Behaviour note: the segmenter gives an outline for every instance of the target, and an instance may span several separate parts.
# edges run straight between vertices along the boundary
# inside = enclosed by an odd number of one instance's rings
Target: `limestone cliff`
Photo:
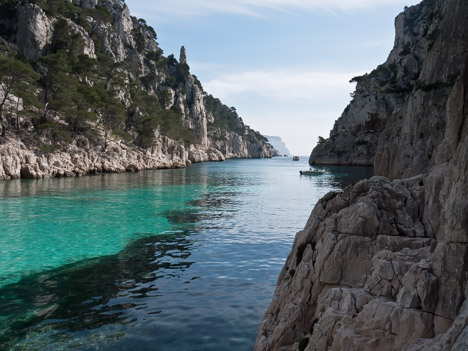
[[[417,90],[423,93],[435,87],[431,85],[436,83],[432,77],[428,77],[427,67],[428,63],[427,55],[435,56],[438,49],[435,45],[441,33],[440,23],[441,19],[440,4],[434,1],[424,1],[423,6],[409,8],[395,19],[396,34],[394,47],[386,61],[370,73],[360,77],[355,77],[351,81],[357,83],[352,101],[346,108],[341,117],[336,121],[329,138],[315,147],[308,162],[314,164],[330,164],[373,165],[381,133],[392,118],[402,107],[410,92]],[[454,72],[445,72],[445,80],[447,84],[453,84]]]
[[[297,234],[292,250],[280,275],[273,300],[261,323],[255,350],[468,350],[468,180],[468,130],[466,105],[468,101],[468,50],[466,33],[468,29],[468,3],[463,0],[427,0],[408,9],[396,21],[412,39],[407,49],[411,52],[426,46],[425,54],[417,58],[419,75],[416,82],[387,112],[388,120],[380,135],[375,159],[375,172],[380,175],[347,188],[343,193],[330,193],[317,203],[304,230]],[[393,51],[390,59],[404,56]],[[432,42],[428,43],[428,32],[432,33]],[[399,84],[400,79],[396,78],[393,84]]]
[[[274,150],[264,137],[244,124],[236,112],[205,92],[197,78],[189,72],[186,49],[182,47],[179,61],[172,55],[165,57],[157,42],[156,32],[144,20],[132,17],[126,4],[119,0],[44,0],[28,1],[6,0],[0,4],[0,71],[0,102],[7,92],[9,97],[0,108],[0,115],[3,135],[0,139],[0,179],[81,175],[87,173],[174,167],[183,167],[191,163],[230,158],[260,158],[274,156]],[[14,79],[7,73],[12,61],[26,63],[40,78],[21,82],[30,92],[25,94],[24,89],[8,90],[8,82]],[[31,95],[36,96],[36,101],[31,103]]]
[[[291,155],[291,153],[287,147],[287,146],[283,140],[282,141],[281,137],[275,136],[265,136],[268,140],[269,143],[278,151],[279,155],[283,156],[284,155]]]

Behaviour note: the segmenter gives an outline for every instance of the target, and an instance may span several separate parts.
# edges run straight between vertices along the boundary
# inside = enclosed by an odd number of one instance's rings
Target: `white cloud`
[[[170,1],[164,0],[128,0],[127,2],[133,11],[142,14],[148,14],[148,12],[157,17],[172,16],[205,15],[215,13],[231,13],[245,15],[260,15],[263,10],[270,10],[284,12],[314,11],[319,10],[348,12],[354,10],[380,6],[389,4],[407,6],[415,4],[420,0],[231,0],[227,1],[223,0],[174,0]]]
[[[255,95],[291,103],[301,101],[321,100],[334,97],[337,95],[345,95],[353,90],[353,86],[349,84],[349,80],[353,77],[363,73],[344,73],[313,71],[293,70],[279,70],[277,71],[256,71],[225,75],[213,80],[204,83],[204,89],[209,93],[221,99],[228,100],[237,95],[244,94]]]
[[[216,79],[204,83],[204,89],[209,93],[219,98],[226,104],[236,106],[238,112],[249,125],[265,134],[281,136],[292,152],[304,155],[309,153],[315,145],[318,135],[328,136],[334,120],[338,118],[350,100],[349,93],[354,90],[354,84],[350,84],[349,79],[363,72],[346,73],[327,71],[308,71],[304,69],[297,69],[269,71],[254,71],[223,75]]]

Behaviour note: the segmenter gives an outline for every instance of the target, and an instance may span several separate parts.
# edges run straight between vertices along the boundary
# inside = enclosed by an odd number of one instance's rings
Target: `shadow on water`
[[[363,179],[369,179],[374,175],[374,171],[373,167],[365,166],[320,166],[316,168],[325,169],[330,175],[331,179],[327,181],[332,185],[338,188],[343,189],[349,186],[354,184]]]
[[[189,202],[189,205],[201,209],[206,210],[201,212],[198,215],[199,220],[212,220],[219,217],[228,218],[232,217],[233,213],[239,210],[240,202],[236,197],[237,193],[233,192],[218,192],[216,193],[208,193],[201,195],[199,199]],[[206,212],[207,209],[210,212]]]
[[[209,227],[209,228],[213,229],[212,225],[208,227],[206,221],[212,222],[216,219],[221,217],[225,219],[232,217],[232,212],[235,212],[238,207],[239,202],[236,198],[237,192],[232,191],[230,192],[217,192],[201,194],[199,198],[196,200],[189,201],[185,210],[169,210],[164,213],[164,217],[168,219],[176,230],[185,230],[188,223],[195,230],[202,222],[205,229]]]
[[[130,243],[123,251],[116,255],[87,260],[49,271],[31,275],[14,284],[0,288],[0,349],[5,350],[11,349],[21,339],[27,340],[24,349],[45,349],[49,343],[62,342],[70,334],[97,328],[111,324],[127,325],[135,321],[131,314],[127,314],[126,310],[144,308],[140,300],[150,295],[154,297],[158,297],[158,279],[178,276],[193,264],[189,259],[194,240],[187,237],[185,233],[146,238]],[[48,339],[41,337],[39,343],[33,342],[28,345],[28,334],[47,335]],[[154,309],[153,314],[161,312]],[[14,349],[23,349],[17,345]]]
[[[160,281],[166,279],[174,280],[181,277],[185,271],[195,263],[190,260],[193,248],[197,246],[197,226],[205,220],[212,220],[216,210],[221,218],[229,216],[222,208],[234,204],[236,192],[204,193],[199,200],[191,201],[188,207],[182,210],[169,210],[163,214],[173,225],[175,233],[147,237],[131,242],[119,254],[84,260],[58,268],[26,276],[18,282],[0,288],[0,350],[49,350],[75,348],[82,350],[94,350],[125,336],[125,328],[139,323],[136,311],[141,310],[143,314],[156,316],[164,312],[164,293],[160,292]],[[93,339],[93,334],[109,340],[96,342],[102,346],[85,347],[82,340]],[[100,330],[113,325],[116,325],[116,333]],[[162,305],[158,307],[158,297]]]

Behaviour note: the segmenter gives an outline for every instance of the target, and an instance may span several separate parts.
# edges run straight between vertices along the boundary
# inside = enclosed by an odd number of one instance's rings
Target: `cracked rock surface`
[[[427,0],[399,15],[412,20],[412,45],[419,47],[424,44],[426,34],[417,21],[425,20],[429,29],[438,33],[424,57],[419,57],[422,78],[426,85],[411,88],[392,112],[392,121],[381,134],[375,160],[375,173],[380,175],[347,188],[342,193],[329,193],[317,203],[303,231],[297,234],[291,252],[279,277],[273,299],[260,324],[255,351],[298,350],[468,350],[468,128],[468,80],[467,61],[468,2],[461,0]],[[430,13],[434,22],[427,22]],[[415,41],[419,36],[422,42]]]

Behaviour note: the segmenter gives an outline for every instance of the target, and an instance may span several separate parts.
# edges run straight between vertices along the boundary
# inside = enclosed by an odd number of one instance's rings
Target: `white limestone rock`
[[[17,45],[19,49],[27,59],[34,60],[48,53],[49,53],[49,48],[52,42],[54,27],[53,29],[54,21],[48,17],[40,7],[34,4],[29,3],[29,4],[20,5],[18,8],[17,31]]]

